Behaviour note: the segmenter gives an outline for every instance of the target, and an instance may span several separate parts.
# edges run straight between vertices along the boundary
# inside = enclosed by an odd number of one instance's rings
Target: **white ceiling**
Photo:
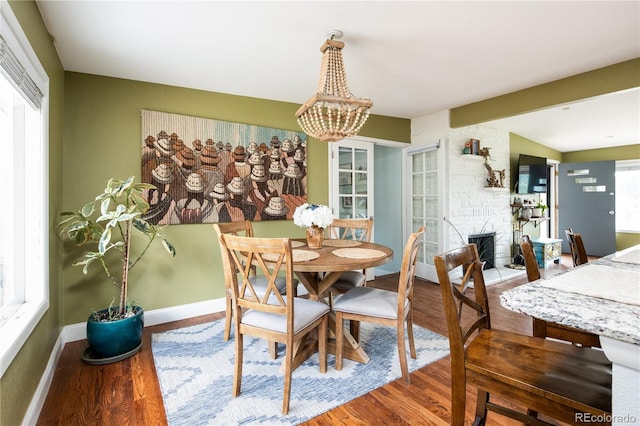
[[[344,61],[351,92],[357,97],[370,97],[374,103],[371,113],[409,119],[452,108],[632,59],[640,56],[640,2],[636,1],[468,1],[254,1],[82,1],[36,0],[65,70],[302,104],[315,92],[320,70],[320,47],[331,29],[343,31]],[[610,95],[572,105],[568,112],[557,108],[528,116],[491,123],[564,152],[606,146],[631,144],[640,142],[640,98],[637,90],[614,96]]]

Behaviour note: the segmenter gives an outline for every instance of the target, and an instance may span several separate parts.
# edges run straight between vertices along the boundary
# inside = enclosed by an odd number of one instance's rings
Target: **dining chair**
[[[601,350],[575,346],[564,343],[492,328],[485,284],[476,245],[470,244],[433,257],[442,294],[449,338],[452,385],[451,425],[462,426],[465,421],[466,387],[468,382],[477,388],[477,398],[474,424],[485,425],[488,410],[528,424],[545,424],[537,418],[537,412],[562,422],[577,424],[576,415],[611,416],[611,364]],[[458,288],[470,279],[474,279],[473,296],[469,297],[462,294]],[[464,265],[468,265],[460,285],[451,281],[450,274],[455,274]],[[508,400],[507,405],[501,405],[494,399],[495,395],[503,401]],[[462,301],[462,313],[458,309],[457,299]],[[528,411],[517,411],[517,405]]]
[[[423,226],[418,231],[410,234],[404,249],[397,292],[370,287],[355,287],[349,290],[334,303],[333,310],[336,315],[336,352],[335,365],[337,370],[342,370],[344,335],[344,320],[370,322],[396,328],[398,353],[403,378],[406,383],[410,384],[410,376],[408,368],[405,343],[405,322],[408,338],[411,358],[416,359],[416,352],[413,331],[413,290],[416,260],[418,255],[420,239],[426,230]]]
[[[328,235],[330,239],[339,240],[345,240],[361,242],[370,242],[373,224],[373,218],[335,218],[332,223],[328,228]],[[366,268],[361,270],[343,271],[337,281],[327,290],[329,307],[332,307],[336,296],[342,295],[352,288],[366,286]],[[350,332],[357,340],[359,336],[359,330],[357,322],[350,322]]]
[[[361,219],[341,218],[336,218],[328,228],[328,234],[331,239],[349,240],[369,242],[371,237],[373,222],[372,218]],[[347,271],[342,273],[340,277],[330,288],[330,292],[342,294],[354,287],[366,286],[366,269],[360,271]]]
[[[586,252],[581,234],[573,232],[572,228],[567,228],[565,232],[569,245],[572,257],[573,265],[574,267],[588,262],[588,257]]]
[[[285,344],[286,348],[283,362],[284,386],[282,413],[287,414],[289,410],[291,389],[292,371],[305,359],[318,350],[320,372],[325,374],[327,361],[327,334],[329,306],[324,303],[294,296],[293,287],[295,285],[293,268],[291,243],[289,238],[260,238],[221,234],[220,239],[223,250],[222,254],[225,279],[231,283],[233,318],[236,344],[234,378],[232,394],[236,398],[241,391],[243,360],[243,337],[247,335]],[[266,278],[267,284],[265,293],[259,292],[252,279],[252,265]],[[286,293],[282,295],[276,283],[279,276],[284,276],[286,283]],[[313,331],[317,331],[317,340],[309,335]],[[272,391],[258,386],[266,392]]]
[[[533,336],[544,338],[550,338],[567,341],[573,344],[588,347],[601,347],[600,340],[598,335],[552,322],[550,322],[537,318],[533,318]],[[524,235],[520,244],[520,248],[525,261],[525,265],[527,276],[529,282],[537,280],[541,278],[540,272],[533,248],[531,240],[528,235]]]
[[[249,220],[236,222],[222,222],[212,225],[218,236],[219,242],[221,234],[229,234],[250,237],[254,236],[252,224]],[[230,337],[232,314],[231,282],[225,279],[225,306],[226,312],[224,333],[223,337],[224,341],[228,341]],[[256,275],[256,269],[254,266],[251,271],[253,275],[250,278],[259,296],[265,293],[267,286],[267,281],[265,277]],[[286,281],[283,277],[279,277],[276,282],[277,289],[283,294],[286,290]],[[274,348],[273,354],[278,351]],[[220,245],[222,253],[222,245]]]

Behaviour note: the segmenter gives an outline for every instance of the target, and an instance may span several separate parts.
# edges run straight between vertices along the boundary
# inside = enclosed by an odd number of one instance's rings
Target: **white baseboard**
[[[190,304],[158,309],[144,312],[144,326],[150,326],[186,319],[216,312],[220,312],[225,310],[225,298],[219,298]],[[64,327],[62,331],[63,339],[64,343],[86,339],[86,323],[76,323]]]
[[[22,423],[24,425],[32,425],[36,424],[50,388],[54,375],[56,367],[66,343],[86,339],[86,323],[78,323],[65,326],[58,337],[49,358],[47,365],[34,395],[28,408]],[[148,311],[145,311],[145,326],[151,326],[223,311],[225,310],[225,298],[219,298],[195,303]]]
[[[397,274],[398,272],[398,270],[386,269],[382,267],[376,267],[375,270],[375,275],[376,277],[380,277],[393,274]]]
[[[62,334],[60,334],[57,339],[35,393],[25,414],[22,425],[36,425],[51,385],[56,367],[61,355],[64,344],[62,340]]]

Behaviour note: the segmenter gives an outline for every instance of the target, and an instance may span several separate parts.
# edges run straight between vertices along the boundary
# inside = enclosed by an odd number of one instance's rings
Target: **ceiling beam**
[[[631,60],[543,84],[507,94],[451,109],[450,114],[450,127],[455,128],[467,126],[535,111],[554,106],[573,102],[633,88],[640,87],[640,57]]]

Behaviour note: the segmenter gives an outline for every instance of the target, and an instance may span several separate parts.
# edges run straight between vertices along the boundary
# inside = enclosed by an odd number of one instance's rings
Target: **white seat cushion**
[[[296,333],[315,321],[330,311],[328,305],[324,303],[296,297],[294,300],[294,333]],[[259,311],[251,309],[242,314],[242,323],[248,325],[283,333],[287,333],[286,319],[285,315],[276,314]]]
[[[366,278],[364,274],[360,271],[346,271],[341,274],[339,279],[330,287],[333,289],[344,292],[354,287],[361,287],[365,285]]]
[[[263,276],[252,276],[248,279],[252,284],[258,296],[260,297],[264,295],[266,291],[267,285],[267,279]],[[275,281],[276,286],[281,294],[284,294],[286,291],[286,277],[278,277]]]
[[[397,313],[398,293],[391,291],[369,287],[355,287],[344,294],[333,304],[333,310],[348,313],[354,313],[392,319],[397,319]],[[408,298],[405,301],[405,308],[408,304]]]

